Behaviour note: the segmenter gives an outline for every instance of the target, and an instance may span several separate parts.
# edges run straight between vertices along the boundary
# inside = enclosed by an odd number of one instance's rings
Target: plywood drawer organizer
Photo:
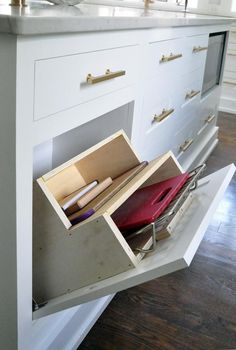
[[[219,195],[223,193],[234,172],[234,165],[223,169],[219,172],[212,175],[206,186],[200,186],[193,198],[193,209],[181,220],[181,224],[170,237],[159,242],[155,251],[144,256],[132,250],[132,245],[123,236],[112,219],[112,215],[138,188],[162,181],[168,178],[181,174],[183,171],[171,152],[167,153],[151,162],[94,214],[86,220],[76,225],[72,226],[58,202],[72,192],[96,179],[100,181],[109,176],[113,179],[141,163],[125,134],[120,131],[38,179],[34,187],[33,288],[33,295],[37,302],[49,301],[45,307],[37,311],[35,318],[47,314],[135,285],[186,266],[191,260],[201,240],[210,216],[214,211],[219,199]]]

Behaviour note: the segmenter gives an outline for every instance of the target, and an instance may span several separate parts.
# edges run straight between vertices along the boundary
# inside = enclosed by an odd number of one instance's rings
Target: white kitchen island
[[[50,300],[48,304],[32,313],[32,242],[33,180],[123,128],[141,158],[149,160],[171,150],[184,169],[192,168],[205,160],[217,144],[218,129],[216,124],[220,85],[203,96],[202,90],[209,33],[228,32],[231,23],[231,19],[186,14],[81,4],[75,7],[52,6],[42,1],[21,9],[0,5],[0,103],[1,107],[0,126],[0,183],[2,199],[0,214],[1,231],[0,254],[1,295],[0,308],[0,349],[40,350],[49,349],[75,349],[112,298],[110,294],[189,265],[202,238],[208,223],[234,172],[234,167],[230,166],[208,179],[209,187],[205,186],[208,197],[199,190],[205,204],[183,230],[183,237],[188,237],[184,244],[179,238],[163,245],[164,251],[170,249],[173,255],[164,254],[162,261],[156,261],[153,256],[138,267],[95,284]],[[108,68],[110,79],[97,84],[88,84],[88,78],[106,77]],[[187,235],[189,227],[193,228],[191,234]]]

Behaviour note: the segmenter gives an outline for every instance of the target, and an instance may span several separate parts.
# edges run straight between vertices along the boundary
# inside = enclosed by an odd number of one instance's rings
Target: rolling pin
[[[98,181],[93,181],[93,182],[85,186],[74,192],[68,196],[62,199],[59,203],[61,207],[64,211],[73,205],[83,196],[98,184]]]

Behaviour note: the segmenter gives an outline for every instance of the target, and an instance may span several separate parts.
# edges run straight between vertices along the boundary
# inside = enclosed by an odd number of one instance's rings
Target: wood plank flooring
[[[236,177],[235,175],[214,217],[189,269],[182,270],[119,293],[115,297],[78,349],[82,350],[154,350],[217,350],[236,349]],[[220,142],[208,161],[208,172],[212,172],[232,162],[236,162],[236,116],[228,114],[221,114],[219,120],[220,130]]]

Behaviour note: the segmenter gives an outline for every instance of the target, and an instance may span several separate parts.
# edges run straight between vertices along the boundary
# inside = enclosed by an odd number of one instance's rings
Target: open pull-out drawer
[[[73,191],[75,186],[82,186],[92,180],[91,176],[101,180],[109,174],[114,178],[140,163],[140,161],[123,133],[119,132],[106,140],[46,175],[38,181],[42,190],[36,184],[34,215],[34,289],[33,293],[36,301],[48,301],[45,306],[34,312],[34,318],[38,318],[136,285],[161,276],[185,267],[189,265],[200,243],[209,222],[235,171],[233,164],[207,177],[200,180],[198,188],[193,191],[193,199],[185,214],[174,229],[170,237],[157,243],[157,247],[155,251],[146,255],[141,261],[136,256],[115,224],[111,217],[117,208],[139,188],[158,182],[182,173],[181,167],[170,152],[151,162],[97,212],[87,220],[72,227],[59,205],[60,196],[66,195],[68,190]]]

